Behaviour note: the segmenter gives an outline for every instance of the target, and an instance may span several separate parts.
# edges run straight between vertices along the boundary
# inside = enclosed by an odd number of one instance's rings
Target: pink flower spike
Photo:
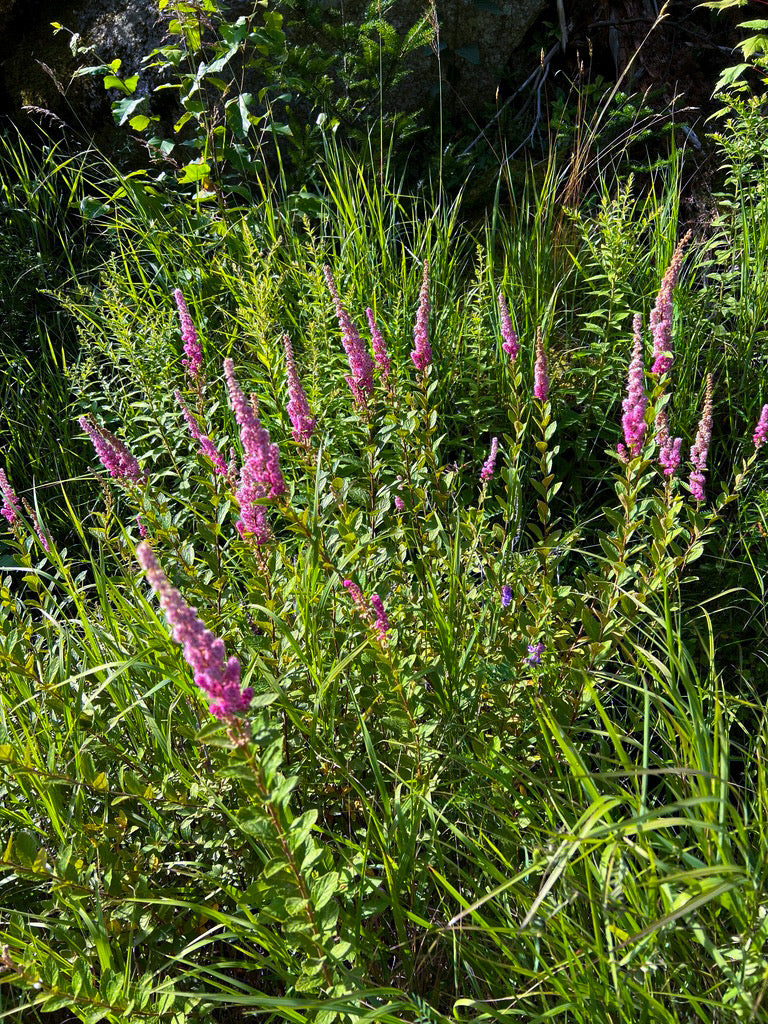
[[[0,510],[0,514],[7,520],[9,526],[13,526],[18,520],[20,515],[20,509],[19,500],[10,483],[4,470],[0,469],[0,492],[5,502]]]
[[[249,708],[254,691],[249,687],[241,689],[241,668],[239,660],[234,656],[227,659],[224,642],[207,629],[193,607],[186,603],[180,591],[171,585],[149,544],[142,541],[136,550],[138,560],[145,571],[150,585],[157,596],[169,623],[173,628],[173,638],[183,646],[185,659],[193,670],[195,682],[207,696],[211,714],[220,719],[231,720]]]
[[[374,625],[380,643],[383,648],[388,647],[388,634],[391,628],[390,622],[381,598],[378,594],[373,594],[370,602],[376,615],[376,619]]]
[[[691,450],[691,460],[693,467],[689,480],[689,484],[692,495],[697,502],[703,502],[705,498],[705,474],[713,422],[713,387],[712,376],[710,373],[707,378],[704,405],[694,444]]]
[[[369,400],[374,396],[374,363],[367,348],[349,314],[343,305],[330,267],[327,264],[324,268],[324,276],[335,306],[337,318],[342,334],[342,343],[347,354],[351,373],[346,378],[356,404],[361,411],[366,411]]]
[[[495,469],[495,464],[499,447],[498,437],[494,437],[491,442],[490,453],[481,470],[480,477],[483,484],[487,484],[493,477]]]
[[[768,403],[763,407],[753,438],[755,448],[758,449],[763,445],[768,437]]]
[[[373,625],[373,617],[370,606],[366,598],[358,584],[348,579],[343,581],[343,586],[345,587],[357,610],[361,616],[369,625]]]
[[[379,367],[382,381],[386,387],[391,373],[391,361],[389,357],[386,343],[380,330],[377,325],[373,311],[370,307],[366,309],[366,313],[370,328],[375,360]]]
[[[307,397],[298,375],[292,344],[290,337],[286,334],[283,339],[286,359],[289,399],[286,408],[293,427],[292,434],[295,441],[308,447],[316,424],[316,418],[312,417]]]
[[[197,441],[203,454],[210,460],[216,473],[226,477],[228,473],[228,465],[214,443],[202,430],[197,421],[185,403],[180,392],[176,390],[175,397],[180,407],[193,439]]]
[[[41,525],[35,510],[25,498],[21,500],[33,526],[35,532],[42,546],[48,554],[50,551],[50,541],[48,535]]]
[[[277,445],[271,444],[269,432],[262,426],[253,405],[248,402],[235,376],[233,360],[227,358],[224,362],[224,370],[231,402],[240,430],[244,456],[239,482],[235,496],[242,515],[236,526],[244,540],[252,535],[257,545],[265,545],[272,537],[266,510],[260,499],[276,499],[283,495],[286,489],[279,462],[279,450]]]
[[[678,437],[672,438],[669,433],[667,413],[666,409],[662,409],[656,416],[656,437],[659,447],[659,461],[665,477],[670,478],[675,475],[680,464],[682,439]]]
[[[627,458],[633,458],[641,452],[644,444],[647,430],[645,416],[648,402],[644,386],[644,372],[642,326],[642,317],[637,313],[634,318],[634,338],[633,353],[629,368],[628,377],[627,394],[623,402],[623,411],[622,424],[626,448],[620,445],[620,453],[624,453],[628,450]]]
[[[500,289],[498,298],[501,316],[501,333],[503,338],[502,349],[510,358],[510,361],[514,361],[519,353],[520,347],[517,334],[513,328],[506,301],[503,293]]]
[[[690,230],[680,242],[674,254],[671,262],[663,278],[654,308],[650,316],[650,326],[654,342],[653,351],[654,361],[650,371],[655,375],[661,376],[669,372],[673,363],[672,330],[674,311],[673,293],[678,279],[683,259],[684,250],[693,235]]]
[[[138,483],[147,480],[137,460],[125,443],[89,416],[84,416],[79,419],[80,426],[89,436],[96,452],[105,469],[115,478]]]
[[[183,294],[180,289],[176,289],[173,294],[178,308],[184,350],[186,357],[182,362],[196,385],[199,381],[203,363],[203,352],[194,323],[191,317]]]
[[[430,310],[429,291],[429,261],[425,259],[424,264],[422,285],[420,292],[419,306],[414,331],[414,349],[411,353],[411,359],[418,370],[425,372],[432,362],[433,354],[429,339],[428,327]]]
[[[546,352],[543,341],[543,333],[540,326],[537,330],[536,353],[536,358],[534,370],[534,396],[542,402],[546,402],[548,398],[550,383],[550,379],[548,373],[548,361]]]

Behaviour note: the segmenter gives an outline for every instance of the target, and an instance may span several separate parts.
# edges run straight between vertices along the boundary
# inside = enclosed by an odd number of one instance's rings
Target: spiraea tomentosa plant
[[[370,1019],[413,1019],[432,999],[437,1020],[462,994],[449,967],[455,954],[476,981],[481,1018],[508,993],[509,968],[531,972],[542,943],[555,943],[547,923],[620,860],[623,879],[637,850],[663,874],[648,919],[670,920],[682,905],[648,787],[650,739],[638,755],[634,733],[615,741],[627,788],[605,800],[579,760],[562,724],[604,711],[620,673],[619,652],[632,649],[650,609],[673,610],[681,577],[744,482],[768,435],[768,405],[754,428],[753,447],[730,486],[708,507],[705,492],[715,389],[708,378],[687,484],[678,472],[683,440],[670,437],[674,290],[682,259],[678,248],[647,331],[636,316],[614,476],[616,502],[606,508],[599,553],[578,550],[585,571],[569,571],[579,536],[557,501],[558,411],[562,377],[550,329],[519,339],[504,291],[498,293],[500,371],[512,434],[490,431],[475,448],[442,459],[439,381],[448,356],[445,338],[430,326],[430,261],[424,257],[406,324],[387,323],[389,345],[367,305],[370,340],[355,325],[353,300],[342,300],[330,267],[325,274],[339,328],[327,327],[350,363],[337,391],[342,415],[314,414],[302,382],[300,335],[275,346],[285,374],[262,398],[245,393],[254,370],[241,358],[227,357],[220,382],[179,294],[185,374],[166,410],[168,465],[144,456],[137,427],[125,424],[125,441],[89,417],[81,421],[105,470],[103,487],[131,509],[119,537],[98,534],[115,576],[103,581],[102,619],[118,636],[137,615],[124,675],[134,680],[119,711],[108,708],[108,721],[137,720],[145,745],[174,760],[158,806],[155,788],[136,779],[137,767],[85,766],[87,807],[104,795],[103,819],[92,824],[124,858],[105,882],[99,850],[52,854],[17,829],[4,862],[45,890],[80,937],[85,906],[93,904],[94,946],[55,932],[44,958],[21,917],[0,928],[4,979],[29,991],[42,1008],[71,1005],[85,1018],[104,1004],[115,1021],[133,1014],[209,1014],[222,1002],[311,1021]],[[508,827],[545,797],[531,766],[549,750],[546,786],[560,787],[566,762],[575,768],[575,805],[586,791],[590,804],[570,831],[615,843],[586,880],[571,873],[570,840],[549,823],[530,850],[507,840]],[[639,909],[642,886],[614,896],[608,880],[601,909],[615,938],[652,935]],[[49,616],[65,599],[84,602],[77,583],[66,573],[36,576],[38,606]],[[450,809],[464,799],[465,771],[483,743],[483,808],[466,802],[456,823]],[[131,537],[136,516],[144,540],[134,552],[174,634],[172,644],[135,579]],[[21,502],[0,470],[5,516],[28,566],[30,539],[20,530]],[[211,830],[207,866],[187,860],[185,845],[196,828]],[[168,852],[159,897],[136,863]],[[131,847],[129,831],[148,819],[157,835],[149,852]],[[170,962],[184,965],[186,982],[170,994],[157,979]],[[197,729],[201,759],[193,779],[181,758]],[[157,725],[150,709],[155,693],[170,694],[162,712],[174,726]],[[458,931],[469,916],[479,945],[469,951]],[[107,645],[109,630],[100,621],[83,642]],[[96,692],[72,722],[102,713]],[[536,723],[543,738],[530,758],[528,732]],[[448,773],[463,749],[469,758],[454,779]],[[698,871],[684,898],[701,900]],[[202,693],[214,720],[200,728]],[[651,735],[648,687],[642,727]],[[137,894],[118,908],[123,883]],[[439,865],[422,851],[449,850]],[[30,766],[11,762],[22,785]],[[195,934],[183,938],[175,922],[183,919]],[[408,431],[399,430],[398,411],[407,409]],[[146,984],[131,971],[146,961]],[[197,882],[208,896],[189,896]]]

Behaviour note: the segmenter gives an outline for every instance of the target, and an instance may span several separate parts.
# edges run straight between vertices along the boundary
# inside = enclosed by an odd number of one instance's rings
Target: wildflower
[[[397,510],[401,513],[405,508],[405,503],[401,496],[396,496],[394,500],[394,504]]]
[[[136,520],[140,535],[145,540],[148,536],[148,529],[144,517],[140,514],[136,514]]]
[[[639,454],[643,447],[647,430],[645,416],[648,402],[644,387],[644,373],[642,327],[641,315],[636,314],[634,318],[634,340],[633,353],[628,372],[627,394],[622,404],[623,412],[622,423],[626,445],[618,445],[620,456],[626,460]]]
[[[542,642],[534,644],[529,644],[527,648],[530,655],[524,660],[530,665],[539,665],[541,662],[541,656],[547,646]]]
[[[380,330],[377,325],[373,311],[369,306],[366,311],[368,321],[371,333],[375,362],[379,365],[382,382],[386,387],[391,373],[391,362],[386,343]]]
[[[670,436],[666,409],[662,409],[656,416],[656,436],[659,446],[659,462],[666,477],[671,478],[678,469],[681,459],[681,451],[682,439],[678,437],[674,438]]]
[[[703,502],[705,498],[705,473],[709,447],[711,439],[713,416],[713,392],[712,375],[710,374],[707,379],[704,405],[694,444],[691,450],[691,461],[694,467],[690,475],[689,484],[693,496],[697,502]]]
[[[756,449],[760,448],[765,442],[768,437],[768,404],[763,406],[761,414],[753,438],[754,444]]]
[[[80,426],[89,436],[100,460],[112,477],[128,481],[141,482],[146,479],[137,460],[125,443],[90,417],[84,416],[79,419]]]
[[[235,497],[240,508],[241,518],[236,524],[241,536],[252,535],[258,545],[266,544],[272,537],[265,507],[257,502],[261,499],[276,499],[283,495],[286,489],[279,462],[279,450],[276,444],[271,444],[269,432],[261,425],[256,411],[248,402],[235,377],[233,360],[227,358],[224,362],[224,369],[231,402],[241,434],[244,458]]]
[[[343,586],[345,587],[357,610],[364,619],[369,625],[373,623],[373,616],[368,602],[360,587],[353,581],[348,579],[343,581]]]
[[[501,602],[503,608],[507,608],[512,602],[513,598],[513,590],[511,586],[507,584],[502,586],[502,595]]]
[[[192,607],[186,603],[180,591],[171,585],[149,544],[143,541],[136,549],[138,561],[146,572],[147,578],[160,603],[173,630],[173,638],[183,646],[185,659],[193,670],[195,682],[208,697],[210,712],[219,719],[230,719],[247,710],[253,697],[253,690],[249,687],[241,689],[241,668],[239,660],[233,656],[227,659],[224,642],[208,629]]]
[[[480,479],[484,484],[490,481],[494,474],[495,468],[495,464],[499,446],[498,438],[494,437],[491,442],[490,453],[481,470]]]
[[[672,365],[673,357],[671,333],[674,313],[673,292],[679,276],[684,250],[693,234],[689,231],[680,242],[674,254],[671,262],[663,278],[654,308],[650,316],[650,327],[654,338],[652,373],[660,376],[668,373]]]
[[[292,424],[292,435],[296,442],[308,446],[316,423],[316,418],[312,417],[307,397],[299,378],[290,337],[286,334],[283,339],[285,351],[288,383],[289,399],[286,408]]]
[[[22,503],[27,514],[33,526],[35,532],[42,546],[46,552],[50,552],[50,541],[48,536],[41,524],[35,510],[25,498],[22,498]]]
[[[432,349],[429,341],[428,326],[430,309],[429,294],[429,260],[424,260],[423,276],[419,304],[414,332],[414,349],[411,353],[411,359],[418,370],[425,372],[432,362]]]
[[[0,508],[0,513],[8,522],[9,526],[13,526],[18,520],[20,513],[19,500],[10,483],[4,470],[0,469],[0,488],[4,501],[2,508]]]
[[[176,390],[175,397],[180,407],[193,439],[197,441],[203,453],[212,463],[217,474],[227,477],[228,473],[227,463],[210,437],[203,433],[197,421],[185,403],[180,392]]]
[[[537,330],[536,353],[536,358],[534,370],[534,396],[542,402],[546,402],[548,397],[550,382],[548,371],[548,361],[546,352],[543,341],[543,333],[540,326]]]
[[[390,622],[381,598],[378,594],[373,594],[371,598],[371,604],[373,607],[376,617],[374,624],[374,628],[377,634],[382,647],[388,646],[388,633],[391,629]]]
[[[335,305],[336,313],[342,335],[342,343],[347,354],[351,373],[346,379],[358,408],[365,411],[368,401],[372,398],[374,389],[374,363],[367,348],[350,316],[341,301],[331,269],[327,264],[324,268],[324,276]]]
[[[502,344],[502,350],[509,355],[511,361],[514,361],[519,353],[520,347],[517,334],[513,328],[506,301],[502,291],[499,291],[498,299],[500,308],[501,318],[501,332],[504,340]]]
[[[184,342],[184,350],[186,357],[182,362],[195,383],[198,384],[203,363],[203,352],[194,323],[191,317],[183,294],[180,289],[176,289],[173,294],[178,308],[181,328],[182,341]]]

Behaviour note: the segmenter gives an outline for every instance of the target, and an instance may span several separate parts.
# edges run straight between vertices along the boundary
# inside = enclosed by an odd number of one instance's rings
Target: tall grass
[[[88,508],[55,473],[5,534],[7,571],[0,590],[0,784],[3,788],[2,1014],[24,1021],[56,1010],[80,1020],[466,1021],[669,1022],[762,1020],[766,980],[764,704],[764,450],[751,441],[767,386],[751,304],[766,277],[756,197],[736,189],[709,230],[694,240],[675,291],[674,368],[666,384],[646,374],[650,423],[664,405],[687,448],[698,430],[706,372],[715,374],[716,413],[705,504],[692,501],[686,478],[663,479],[654,438],[626,464],[617,455],[633,313],[647,318],[680,234],[678,157],[647,187],[604,179],[594,212],[559,209],[562,179],[552,166],[477,229],[463,223],[460,198],[412,196],[385,175],[332,149],[312,218],[266,191],[252,209],[229,210],[225,227],[126,180],[101,215],[113,251],[96,288],[60,294],[79,331],[80,349],[66,376],[72,423],[86,413],[139,457],[146,481],[110,479],[96,464]],[[135,558],[143,529],[171,582],[238,660],[255,698],[247,715],[214,720]],[[176,388],[225,458],[249,459],[220,372],[227,357],[278,448],[287,496],[261,499],[274,537],[262,546],[236,530],[244,480],[217,474],[186,430]],[[327,264],[365,340],[366,307],[373,308],[394,365],[393,383],[378,378],[367,406],[354,402],[339,324],[322,268]],[[316,425],[309,447],[294,440],[288,406],[283,334],[290,334]],[[202,344],[206,382],[185,373],[172,289],[183,288]],[[431,368],[420,375],[410,359],[425,262],[429,261]],[[533,398],[536,329],[542,327],[552,383],[548,398]],[[515,362],[503,351],[498,289],[506,295],[522,348]],[[734,652],[734,622],[747,629],[753,649]],[[495,467],[484,470],[494,436],[501,444]],[[46,553],[31,516],[51,538]],[[389,629],[373,608],[379,594]]]

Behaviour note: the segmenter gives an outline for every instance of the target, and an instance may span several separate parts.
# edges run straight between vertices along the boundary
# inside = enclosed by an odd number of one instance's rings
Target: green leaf
[[[132,117],[129,123],[132,128],[137,131],[143,131],[150,123],[150,118],[145,115],[142,114]]]
[[[210,175],[211,166],[206,162],[194,162],[184,166],[182,175],[178,180],[180,184],[198,182]]]

